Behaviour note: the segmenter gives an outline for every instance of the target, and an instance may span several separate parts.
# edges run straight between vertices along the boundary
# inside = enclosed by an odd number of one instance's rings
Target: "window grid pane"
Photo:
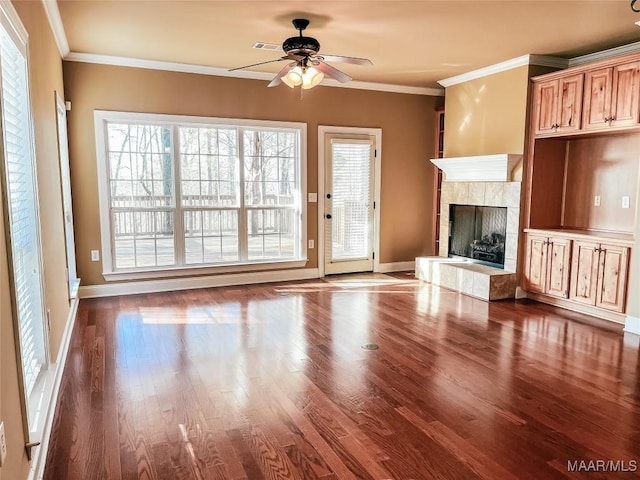
[[[128,269],[140,267],[147,267],[170,266],[175,264],[174,219],[174,211],[128,211],[115,211],[112,215],[112,226],[114,242],[115,262],[116,268],[123,269]]]
[[[288,132],[245,130],[243,138],[245,179],[245,204],[249,206],[290,205],[295,204],[296,186],[296,161],[295,154],[296,138],[295,134]]]
[[[181,166],[181,176],[182,206],[187,207],[203,206],[210,207],[231,206],[238,207],[240,190],[237,155],[237,130],[230,128],[206,127],[180,127],[180,158],[184,160]]]
[[[181,258],[182,265],[231,264],[243,261],[267,261],[271,259],[294,259],[300,250],[300,206],[302,202],[299,186],[299,131],[225,126],[155,125],[121,121],[107,123],[107,156],[108,188],[113,250],[114,269],[144,269],[179,265],[176,259]],[[180,218],[181,231],[175,231],[174,218]],[[246,207],[240,208],[240,194],[244,198]],[[174,132],[177,136],[178,146],[172,145]],[[177,169],[180,173],[178,186],[174,173]],[[177,201],[174,194],[179,185],[180,196]],[[176,253],[176,244],[183,250]]]
[[[185,260],[187,264],[209,264],[238,261],[239,257],[238,226],[238,210],[218,209],[220,210],[190,210],[184,212],[185,246]]]
[[[248,260],[261,260],[273,258],[283,259],[295,257],[295,219],[296,213],[294,209],[283,208],[273,209],[247,209],[248,249]]]

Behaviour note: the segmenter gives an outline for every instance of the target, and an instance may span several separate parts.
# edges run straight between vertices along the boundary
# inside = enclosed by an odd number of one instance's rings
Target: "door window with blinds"
[[[327,136],[325,186],[326,193],[325,208],[328,213],[325,217],[325,233],[327,237],[325,241],[325,272],[329,274],[363,271],[371,271],[373,267],[373,242],[374,142],[373,138],[348,138]]]
[[[0,93],[2,133],[2,155],[3,199],[5,222],[7,226],[7,251],[11,276],[11,285],[13,300],[12,308],[16,322],[18,348],[20,356],[21,378],[25,399],[34,398],[42,387],[41,378],[48,364],[47,333],[45,326],[44,299],[42,284],[42,267],[32,124],[29,95],[26,33],[22,25],[10,20],[4,5],[0,10]],[[33,428],[36,417],[26,401],[29,431]]]
[[[301,124],[221,120],[208,118],[109,112],[95,112],[98,157],[104,273],[157,271],[206,266],[225,266],[302,260],[307,255],[304,246],[304,190],[303,186],[305,127]]]

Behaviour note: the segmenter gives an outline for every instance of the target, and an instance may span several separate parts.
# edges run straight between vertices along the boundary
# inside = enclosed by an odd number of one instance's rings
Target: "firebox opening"
[[[492,207],[450,204],[449,257],[456,258],[462,257],[474,260],[475,262],[499,268],[504,268],[504,262],[507,216],[507,207]]]

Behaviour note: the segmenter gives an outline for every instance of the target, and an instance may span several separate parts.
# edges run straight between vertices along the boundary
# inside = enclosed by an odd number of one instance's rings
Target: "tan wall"
[[[56,359],[62,334],[68,314],[69,307],[67,295],[65,270],[66,264],[58,161],[54,91],[63,92],[61,60],[41,2],[25,1],[12,2],[29,34],[31,94],[36,142],[36,156],[45,275],[45,296],[46,306],[51,312],[50,346],[52,359]],[[28,465],[24,452],[24,442],[18,385],[18,377],[9,291],[9,279],[5,243],[5,233],[2,227],[0,234],[0,348],[1,375],[0,380],[0,420],[5,421],[8,449],[7,462],[0,470],[1,479],[11,480],[26,478],[28,471]]]
[[[446,89],[445,106],[445,124],[444,157],[452,157],[502,153],[523,154],[525,141],[529,67],[525,66],[451,86]]]
[[[388,93],[341,88],[321,87],[305,92],[304,99],[300,99],[300,90],[291,90],[285,86],[266,88],[267,81],[249,80],[70,62],[64,62],[65,91],[73,106],[69,116],[69,131],[78,271],[84,285],[104,284],[101,262],[90,262],[90,250],[100,248],[96,167],[93,110],[108,110],[303,122],[307,123],[308,155],[308,192],[317,191],[317,126],[330,125],[382,128],[381,243],[380,262],[410,261],[417,255],[430,254],[433,173],[427,161],[433,155],[434,129],[436,97]],[[317,240],[317,215],[314,203],[308,206],[308,238]],[[308,250],[308,269],[317,267],[317,250]]]

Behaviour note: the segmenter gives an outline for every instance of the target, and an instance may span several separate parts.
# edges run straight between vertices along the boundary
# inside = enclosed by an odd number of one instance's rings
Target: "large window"
[[[106,275],[140,271],[178,269],[207,266],[214,267],[262,263],[303,261],[306,257],[304,227],[304,158],[305,126],[301,124],[214,119],[195,117],[105,112],[95,112],[99,177],[104,271]]]

